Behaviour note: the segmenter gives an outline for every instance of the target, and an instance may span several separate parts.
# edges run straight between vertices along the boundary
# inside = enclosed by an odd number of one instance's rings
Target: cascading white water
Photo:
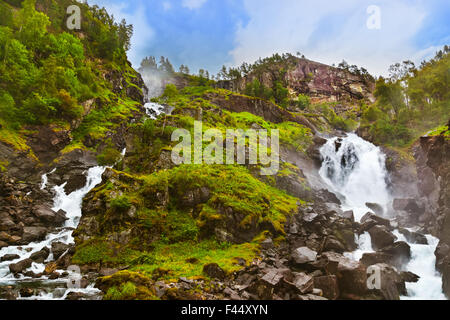
[[[149,102],[144,105],[144,106],[146,113],[151,119],[156,119],[158,116],[164,112],[165,107],[159,104],[153,102]]]
[[[386,211],[391,200],[386,184],[387,172],[385,165],[385,156],[379,148],[354,134],[349,134],[344,138],[331,138],[320,150],[323,160],[323,164],[319,172],[323,180],[328,184],[330,191],[343,196],[342,210],[353,210],[356,220],[360,221],[365,213],[372,211],[365,203],[375,203],[381,205]],[[429,235],[427,235],[429,245],[409,244],[411,248],[412,259],[404,269],[412,272],[421,277],[418,283],[408,283],[407,287],[409,296],[401,299],[420,300],[430,300],[445,299],[442,289],[442,279],[435,269],[435,263],[436,259],[434,254],[439,240]],[[345,255],[358,261],[364,253],[373,252],[370,235],[366,232],[357,239],[358,249],[354,252]],[[399,241],[409,242],[397,230],[395,234]]]
[[[442,279],[440,274],[435,269],[436,258],[434,253],[440,240],[428,234],[427,237],[428,245],[413,244],[409,243],[411,250],[412,259],[411,260],[406,267],[407,270],[421,277],[417,283],[407,283],[407,288],[409,296],[401,297],[405,300],[447,300],[442,290]],[[397,231],[393,233],[398,237],[399,241],[407,241],[405,237]]]
[[[387,188],[386,180],[387,172],[385,166],[385,157],[379,148],[361,138],[355,134],[348,134],[347,138],[335,138],[331,139],[322,147],[320,151],[324,159],[322,167],[319,172],[321,176],[328,184],[331,190],[344,196],[345,198],[343,210],[353,210],[357,221],[360,221],[363,215],[371,211],[366,205],[366,203],[376,203],[382,206],[386,209],[390,200]]]
[[[57,211],[61,209],[65,211],[68,219],[62,229],[56,233],[49,234],[44,241],[29,244],[25,246],[12,246],[4,248],[0,250],[0,257],[9,254],[14,254],[20,257],[12,261],[4,262],[0,263],[0,284],[13,284],[18,282],[43,281],[52,282],[45,275],[38,279],[34,279],[21,275],[19,279],[9,272],[9,265],[23,260],[30,257],[32,254],[41,250],[45,247],[50,248],[52,243],[58,241],[67,244],[73,244],[72,232],[78,225],[81,215],[81,209],[83,198],[102,181],[102,175],[107,167],[98,167],[89,168],[86,174],[87,180],[86,185],[82,188],[67,195],[64,190],[65,182],[63,185],[54,187],[55,194],[53,210]],[[53,292],[41,293],[37,296],[26,299],[65,299],[68,293],[73,292],[81,292],[89,294],[94,294],[99,291],[91,286],[85,289],[70,289],[60,288],[64,292]],[[43,272],[45,268],[45,264],[33,263],[31,267],[26,271],[32,271],[37,274]],[[41,187],[45,188],[47,183],[47,175],[43,175],[42,179],[43,181]],[[51,254],[45,262],[52,260],[52,254]],[[52,281],[61,283],[61,279]]]

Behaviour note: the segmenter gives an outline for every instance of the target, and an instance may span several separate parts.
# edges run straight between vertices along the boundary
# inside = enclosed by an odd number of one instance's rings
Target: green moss
[[[217,263],[223,270],[229,274],[243,268],[239,264],[239,260],[244,259],[248,265],[258,256],[259,248],[259,244],[256,242],[237,245],[233,245],[226,243],[220,243],[213,240],[206,240],[199,242],[191,242],[193,241],[182,242],[170,245],[161,243],[156,244],[154,251],[145,254],[153,258],[152,263],[148,264],[137,265],[132,268],[133,271],[137,271],[149,276],[153,276],[161,270],[167,271],[162,274],[162,279],[177,279],[181,277],[193,278],[194,277],[205,276],[203,273],[203,265],[210,263]]]
[[[448,126],[440,126],[440,127],[433,129],[429,134],[428,132],[428,136],[432,136],[443,135],[448,141],[450,138],[450,131]]]
[[[117,245],[109,241],[104,240],[100,239],[93,239],[88,241],[77,247],[77,249],[72,261],[76,264],[85,265],[90,264],[101,263],[105,265],[110,265],[114,266],[118,265],[125,264],[131,260],[136,257],[137,253],[132,250],[128,248],[121,248]]]
[[[131,207],[131,205],[132,205],[130,200],[129,197],[125,196],[120,196],[120,197],[113,199],[110,203],[111,209],[116,211],[117,212],[124,212],[128,211]]]
[[[0,160],[0,172],[6,172],[7,170],[7,166],[8,168],[9,162],[6,160]]]

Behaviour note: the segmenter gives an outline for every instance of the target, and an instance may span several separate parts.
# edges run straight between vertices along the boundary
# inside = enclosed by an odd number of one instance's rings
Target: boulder
[[[409,283],[416,283],[420,280],[420,276],[417,275],[411,272],[400,272],[400,276],[404,282]]]
[[[377,225],[373,227],[368,231],[371,237],[372,247],[376,250],[381,249],[393,244],[397,238],[396,236],[392,234],[386,226],[383,226]]]
[[[56,260],[60,258],[70,247],[70,245],[65,244],[61,242],[53,242],[51,246],[51,250],[53,254],[54,259]]]
[[[44,205],[38,205],[33,208],[33,212],[35,216],[41,220],[42,222],[57,226],[62,224],[63,222],[67,220],[66,215],[66,214],[63,210],[59,210],[58,212],[53,211],[52,209]]]
[[[280,285],[283,278],[289,279],[292,278],[292,274],[290,270],[286,268],[279,269],[275,268],[271,268],[269,269],[265,269],[263,272],[265,273],[261,280],[269,285],[274,288]]]
[[[214,263],[210,263],[212,264],[208,264],[203,267],[203,272],[207,275],[212,278],[217,278],[215,279],[223,280],[224,279],[226,275],[225,271],[221,268],[220,268],[218,264]]]
[[[294,279],[293,283],[294,285],[301,294],[311,293],[313,291],[314,287],[314,278],[304,273],[294,273]]]
[[[327,237],[326,242],[325,240],[324,250],[327,251],[334,251],[339,253],[343,253],[346,251],[347,251],[345,246],[339,241],[333,237]]]
[[[300,265],[311,263],[315,261],[317,257],[317,252],[312,250],[307,247],[302,247],[298,248],[293,252],[291,257],[295,264]]]
[[[339,291],[338,280],[336,276],[334,275],[328,275],[330,276],[325,276],[315,277],[314,280],[314,288],[317,288],[322,290],[323,294],[324,297],[330,300],[334,300],[338,299],[339,295]]]
[[[7,254],[5,255],[0,258],[0,262],[10,261],[15,260],[20,258],[20,256],[15,254]]]
[[[382,249],[381,252],[386,253],[394,257],[391,261],[391,264],[398,268],[400,268],[409,262],[411,258],[411,249],[409,245],[405,242],[401,241],[400,242],[396,242],[393,244]]]
[[[333,252],[326,252],[322,254],[322,257],[325,257],[328,262],[328,264],[325,268],[328,272],[337,276],[340,290],[341,294],[342,293],[353,295],[360,296],[364,295],[367,291],[367,277],[366,268],[361,263],[352,260],[340,254]],[[329,266],[338,265],[334,268]]]
[[[442,241],[440,241],[437,247],[435,252],[436,260],[436,269],[442,272],[444,267],[444,261],[447,256],[450,255],[450,246],[445,243]]]
[[[401,211],[405,211],[415,216],[419,216],[423,214],[425,211],[425,207],[423,206],[418,204],[415,199],[395,199],[393,202],[393,209],[396,210]]]
[[[361,263],[368,267],[369,266],[381,263],[392,264],[394,258],[393,255],[383,252],[373,252],[369,253],[364,253],[361,259],[360,260]]]
[[[368,222],[373,222],[375,226],[376,225],[381,225],[391,228],[391,225],[390,220],[383,218],[377,215],[370,212],[368,212],[360,219],[361,224],[364,224]]]
[[[346,211],[342,213],[343,218],[350,220],[352,223],[355,222],[354,213],[351,209],[350,211]]]
[[[37,263],[43,263],[48,257],[50,253],[50,250],[46,247],[43,248],[43,249],[37,252],[33,253],[30,257],[30,259]]]
[[[22,242],[23,244],[27,244],[31,242],[40,241],[44,239],[47,233],[47,229],[43,227],[24,227],[24,229],[22,237]]]
[[[428,245],[428,241],[425,235],[422,234],[417,232],[413,232],[406,229],[400,228],[399,231],[402,235],[404,235],[406,239],[409,243],[416,244]]]
[[[14,264],[9,265],[9,268],[11,273],[16,274],[20,273],[29,268],[30,268],[33,262],[30,258],[23,260]]]
[[[372,282],[373,287],[370,288],[371,291],[375,291],[381,295],[383,299],[388,300],[400,300],[400,295],[403,295],[407,293],[406,290],[405,283],[401,276],[397,272],[394,268],[386,264],[376,264],[371,267],[377,269],[379,273],[378,284],[376,280],[373,284]]]
[[[381,216],[385,215],[384,214],[384,210],[382,206],[376,203],[365,203],[366,206],[373,211],[376,215]]]

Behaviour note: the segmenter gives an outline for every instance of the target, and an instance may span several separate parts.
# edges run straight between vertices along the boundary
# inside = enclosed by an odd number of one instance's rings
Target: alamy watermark
[[[72,265],[68,267],[67,270],[69,273],[69,275],[67,281],[67,288],[70,289],[77,289],[81,288],[81,281],[82,277],[80,267],[76,266],[77,265]]]
[[[80,30],[81,28],[81,10],[79,6],[75,5],[72,5],[67,8],[66,12],[69,16],[66,21],[66,25],[69,30]]]
[[[186,164],[238,164],[261,165],[261,175],[275,175],[279,170],[279,130],[270,130],[270,137],[268,130],[263,129],[259,130],[251,129],[245,131],[241,129],[230,129],[226,130],[225,139],[222,131],[217,129],[212,129],[206,130],[203,134],[203,126],[201,121],[194,121],[194,136],[193,138],[190,131],[183,129],[178,129],[173,132],[172,137],[172,141],[182,141],[172,149],[172,160],[175,165]],[[204,148],[204,143],[209,144]]]

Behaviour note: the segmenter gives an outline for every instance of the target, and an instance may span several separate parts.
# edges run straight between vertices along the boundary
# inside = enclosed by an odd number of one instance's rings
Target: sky
[[[450,46],[450,0],[259,0],[89,0],[88,3],[103,6],[118,20],[124,18],[135,27],[131,46],[128,56],[136,69],[145,56],[165,56],[177,67],[182,64],[188,65],[193,73],[202,68],[216,74],[222,65],[237,66],[244,62],[250,63],[276,53],[302,53],[309,59],[328,64],[338,64],[343,60],[367,69],[375,76],[387,75],[389,66],[397,62],[411,60],[418,64],[425,59],[429,59],[446,44]]]

